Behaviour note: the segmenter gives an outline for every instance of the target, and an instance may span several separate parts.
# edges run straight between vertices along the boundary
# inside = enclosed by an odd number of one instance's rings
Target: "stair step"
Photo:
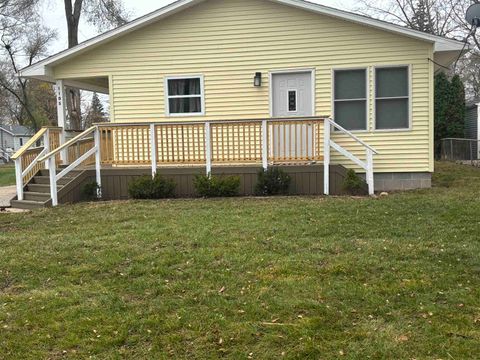
[[[28,200],[12,200],[11,203],[12,208],[22,209],[27,210],[32,210],[41,208],[45,207],[45,203],[43,202],[34,201]]]
[[[35,176],[32,183],[37,184],[50,184],[50,177],[48,176]],[[58,183],[56,184],[63,185],[64,185],[71,181],[74,178],[69,174],[56,182]]]
[[[72,170],[65,176],[74,177],[81,173],[84,170]],[[49,176],[49,170],[43,169],[42,170],[41,169],[37,175],[38,176]],[[61,171],[65,169],[57,169],[57,174],[61,172]]]
[[[43,193],[27,191],[28,192],[24,192],[24,200],[35,201],[41,202],[45,202],[49,200],[50,198],[50,193]]]
[[[50,185],[48,184],[33,184],[29,183],[27,186],[27,191],[31,192],[44,193],[50,193]],[[62,185],[57,185],[57,191],[61,189],[62,187]]]

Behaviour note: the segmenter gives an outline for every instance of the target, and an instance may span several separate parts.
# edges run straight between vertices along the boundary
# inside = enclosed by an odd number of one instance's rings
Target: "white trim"
[[[286,74],[307,73],[311,73],[311,89],[312,105],[311,103],[312,109],[311,108],[312,116],[316,116],[316,70],[313,66],[313,68],[296,68],[278,69],[269,71],[269,112],[270,118],[273,118],[273,75],[278,74]],[[305,117],[304,115],[300,117]],[[277,118],[282,118],[281,116]]]
[[[63,62],[72,57],[126,34],[146,26],[161,19],[165,18],[205,0],[179,0],[171,4],[139,18],[119,27],[84,42],[70,49],[62,51],[39,62],[23,69],[18,72],[18,76],[29,77],[42,77],[53,78],[51,67]],[[282,4],[302,9],[308,11],[364,25],[418,39],[433,43],[435,47],[435,52],[448,51],[461,51],[464,45],[463,42],[438,36],[428,34],[383,21],[329,7],[300,0],[269,0]]]
[[[164,89],[165,113],[167,117],[182,117],[201,116],[205,116],[206,113],[205,108],[205,102],[204,79],[204,74],[191,74],[193,75],[169,76],[169,75],[164,77]],[[169,95],[168,91],[168,80],[180,80],[183,79],[200,79],[200,95],[177,95],[173,96]],[[201,112],[191,113],[170,113],[169,99],[182,98],[200,98],[201,102]]]
[[[363,67],[358,67],[332,68],[331,75],[331,107],[332,107],[331,111],[333,120],[336,121],[335,116],[335,102],[360,101],[365,101],[366,110],[365,119],[365,129],[359,129],[347,130],[353,132],[368,132],[370,129],[369,123],[370,105],[370,80],[369,69],[368,65]],[[357,71],[360,70],[365,70],[365,92],[366,96],[365,98],[351,99],[343,99],[335,100],[335,73],[343,71]]]
[[[8,130],[0,126],[0,130],[1,130],[15,137],[16,136],[22,136],[20,135],[16,135]],[[27,135],[30,136],[31,138],[31,135]]]
[[[413,125],[413,92],[412,81],[413,77],[412,66],[409,64],[390,64],[388,65],[377,65],[373,66],[373,102],[372,106],[373,118],[373,132],[405,132],[412,131]],[[408,114],[409,117],[408,122],[408,127],[404,128],[380,129],[376,129],[376,124],[377,120],[376,115],[377,100],[388,100],[390,99],[408,99],[408,107],[409,105]],[[376,69],[387,69],[389,68],[407,68],[408,78],[408,96],[386,97],[377,98],[376,87]]]
[[[298,90],[296,89],[288,89],[287,92],[287,112],[290,113],[294,113],[298,112]],[[290,108],[290,93],[293,92],[295,93],[295,110],[291,111]]]

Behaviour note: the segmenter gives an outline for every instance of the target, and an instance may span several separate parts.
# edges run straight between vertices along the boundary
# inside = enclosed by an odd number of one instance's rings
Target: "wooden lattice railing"
[[[182,123],[126,124],[98,125],[101,143],[101,164],[125,166],[142,165],[188,165],[205,164],[209,161],[213,164],[261,164],[265,162],[275,163],[310,162],[323,160],[323,119],[302,119],[231,121],[202,123],[198,122]],[[152,150],[152,140],[155,146]]]

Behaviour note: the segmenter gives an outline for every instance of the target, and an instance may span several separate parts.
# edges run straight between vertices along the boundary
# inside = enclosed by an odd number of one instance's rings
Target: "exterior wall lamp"
[[[254,86],[257,87],[261,87],[262,83],[262,74],[261,72],[257,72],[255,73],[254,82]]]

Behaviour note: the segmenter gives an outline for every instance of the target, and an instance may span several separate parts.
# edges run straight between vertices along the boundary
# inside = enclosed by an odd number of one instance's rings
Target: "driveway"
[[[5,187],[0,187],[0,207],[10,206],[10,201],[16,194],[16,187],[14,186],[9,186]]]

